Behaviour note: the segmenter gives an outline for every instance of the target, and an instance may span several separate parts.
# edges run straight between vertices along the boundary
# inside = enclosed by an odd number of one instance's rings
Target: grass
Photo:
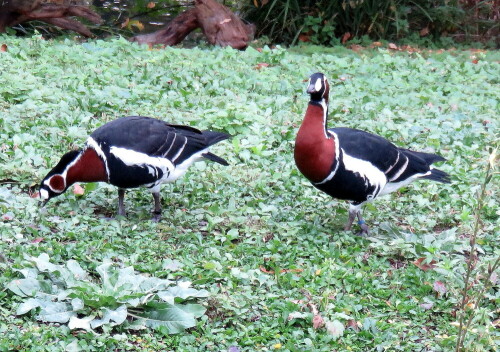
[[[7,52],[0,52],[0,149],[0,252],[2,256],[0,282],[4,287],[17,277],[25,255],[36,256],[46,252],[53,262],[61,264],[73,258],[90,274],[107,259],[158,278],[191,280],[195,288],[209,290],[209,298],[201,302],[208,310],[195,327],[177,336],[153,329],[134,331],[119,327],[88,332],[35,321],[35,314],[14,315],[21,299],[5,289],[0,292],[0,350],[38,351],[89,350],[184,351],[271,350],[292,351],[454,351],[458,331],[457,318],[478,191],[484,179],[489,147],[498,146],[500,64],[490,53],[462,53],[420,54],[378,50],[356,53],[340,49],[323,53],[317,48],[308,53],[265,48],[260,52],[251,48],[243,52],[230,49],[210,48],[148,50],[121,39],[78,44],[72,41],[44,41],[38,36],[26,39],[1,36],[0,44],[7,44]],[[108,219],[116,212],[117,194],[115,187],[101,184],[78,197],[70,191],[48,204],[45,214],[29,194],[65,151],[81,145],[95,128],[117,117],[136,114],[232,133],[233,140],[218,144],[213,151],[230,161],[230,167],[198,162],[181,181],[162,187],[164,218],[159,224],[149,221],[153,198],[144,190],[127,192],[128,219]],[[331,81],[330,126],[349,126],[379,134],[401,146],[438,153],[449,160],[439,167],[452,175],[452,185],[419,182],[366,207],[365,218],[372,227],[371,238],[360,238],[341,230],[347,215],[347,205],[331,199],[312,188],[295,168],[292,155],[294,138],[307,104],[304,80],[315,71],[323,71]],[[498,349],[498,286],[488,290],[464,343],[469,351],[494,351]],[[476,244],[481,264],[492,263],[498,255],[499,207],[497,175],[487,187]],[[313,328],[314,307],[327,326]],[[180,263],[172,269],[172,259]]]

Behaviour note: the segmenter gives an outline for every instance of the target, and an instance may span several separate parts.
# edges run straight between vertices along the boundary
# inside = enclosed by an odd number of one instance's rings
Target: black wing
[[[147,117],[137,116],[129,116],[112,121],[102,126],[93,132],[91,136],[97,143],[102,144],[129,149],[152,156],[159,156],[164,157],[170,160],[175,164],[179,164],[194,154],[229,136],[223,133],[215,132],[206,133],[194,128],[187,126],[169,124],[163,121]],[[215,138],[213,134],[219,135],[219,138]]]
[[[389,182],[400,182],[416,174],[426,174],[430,169],[432,162],[444,160],[442,157],[433,154],[409,151],[409,150],[397,147],[383,137],[359,130],[347,128],[335,128],[330,130],[338,135],[339,143],[345,153],[353,157],[369,162],[385,174]]]

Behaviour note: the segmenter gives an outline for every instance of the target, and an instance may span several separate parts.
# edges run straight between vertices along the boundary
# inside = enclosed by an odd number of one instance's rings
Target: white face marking
[[[43,189],[41,189],[40,192],[40,198],[44,200],[50,199],[49,198],[49,194],[47,190]]]
[[[317,79],[315,83],[315,88],[316,92],[319,92],[321,90],[322,86],[323,83],[321,79]]]

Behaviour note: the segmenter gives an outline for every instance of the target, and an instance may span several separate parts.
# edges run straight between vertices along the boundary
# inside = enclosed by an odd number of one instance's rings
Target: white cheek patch
[[[315,83],[315,91],[318,92],[321,90],[322,86],[322,81],[319,79],[317,79]]]
[[[45,189],[41,189],[40,192],[40,198],[44,200],[50,199],[49,198],[49,194],[47,190]]]

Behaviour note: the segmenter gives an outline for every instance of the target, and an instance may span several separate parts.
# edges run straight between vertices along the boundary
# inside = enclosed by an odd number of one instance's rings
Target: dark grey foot
[[[357,233],[357,236],[366,237],[369,235],[369,228],[364,221],[362,223],[361,221],[357,223],[360,225],[361,231]]]
[[[152,211],[153,215],[151,220],[154,222],[159,222],[161,219],[161,210],[160,212]]]
[[[161,212],[162,214],[161,207],[160,194],[156,192],[155,192],[153,193],[152,193],[154,200],[154,207],[152,221],[157,222],[159,222],[161,218]]]

